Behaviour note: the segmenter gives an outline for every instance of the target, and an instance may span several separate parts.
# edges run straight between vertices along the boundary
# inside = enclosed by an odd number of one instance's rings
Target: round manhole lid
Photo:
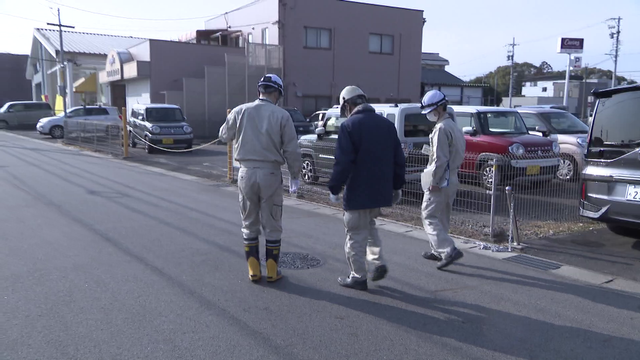
[[[318,267],[322,265],[322,260],[307,253],[287,252],[282,252],[279,259],[279,268],[284,269],[292,269],[296,270],[301,269],[309,269]],[[261,263],[266,264],[265,256],[261,256]]]

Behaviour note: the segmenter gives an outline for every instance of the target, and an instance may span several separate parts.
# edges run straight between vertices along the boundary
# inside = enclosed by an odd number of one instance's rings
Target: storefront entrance
[[[111,90],[111,105],[117,107],[120,111],[124,107],[126,107],[126,84],[116,84],[112,83],[110,86]]]

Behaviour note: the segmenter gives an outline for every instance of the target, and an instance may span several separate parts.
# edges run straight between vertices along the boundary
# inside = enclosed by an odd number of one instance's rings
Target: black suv
[[[313,123],[309,122],[298,109],[294,108],[284,108],[291,116],[293,122],[295,127],[296,133],[299,138],[304,135],[315,134],[315,128]]]

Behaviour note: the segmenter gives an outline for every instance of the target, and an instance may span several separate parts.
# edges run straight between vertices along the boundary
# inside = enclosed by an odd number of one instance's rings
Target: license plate
[[[162,144],[169,145],[174,143],[173,139],[162,139]]]
[[[531,166],[527,166],[526,173],[526,175],[536,175],[540,174],[540,165],[533,165]]]
[[[626,199],[630,201],[636,201],[640,202],[640,185],[628,185],[627,190]]]

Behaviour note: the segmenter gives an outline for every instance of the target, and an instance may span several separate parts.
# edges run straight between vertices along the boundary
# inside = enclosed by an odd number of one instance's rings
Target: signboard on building
[[[578,56],[574,56],[572,60],[572,68],[575,69],[581,69],[582,67],[582,57]]]
[[[121,59],[117,50],[113,50],[108,54],[105,68],[106,76],[106,81],[110,82],[115,81],[122,80],[123,76],[123,72],[122,63]]]
[[[579,54],[583,53],[584,45],[584,38],[559,38],[558,45],[558,53],[567,54]]]

